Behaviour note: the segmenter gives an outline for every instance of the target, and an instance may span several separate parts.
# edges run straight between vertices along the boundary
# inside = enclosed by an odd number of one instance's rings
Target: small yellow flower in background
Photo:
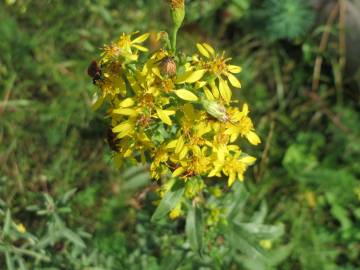
[[[243,181],[246,170],[255,162],[255,158],[245,153],[236,142],[241,141],[257,146],[260,141],[250,117],[250,111],[246,103],[242,103],[240,107],[232,99],[232,88],[241,88],[241,83],[235,75],[241,71],[241,67],[231,64],[231,58],[225,57],[225,53],[218,54],[213,47],[206,43],[195,45],[201,55],[195,54],[189,57],[176,55],[173,50],[165,47],[152,52],[144,45],[150,34],[134,32],[130,34],[121,34],[119,38],[110,44],[104,46],[96,75],[93,79],[98,91],[94,107],[98,108],[102,104],[106,104],[111,127],[116,145],[112,148],[115,152],[115,161],[120,167],[125,159],[138,163],[149,163],[151,176],[161,184],[159,191],[161,197],[168,192],[176,181],[183,181],[185,188],[184,196],[190,198],[199,197],[208,184],[204,179],[214,177],[225,178],[230,187],[236,180]],[[173,219],[181,215],[181,203],[171,211],[170,215]],[[214,208],[211,222],[217,222],[218,211]],[[215,197],[221,196],[221,189],[214,189]]]
[[[222,209],[219,208],[214,206],[210,206],[210,215],[208,217],[206,222],[208,226],[211,226],[217,224],[221,221],[224,221],[221,216]]]
[[[360,187],[358,187],[354,189],[354,192],[357,196],[358,200],[360,200]]]
[[[24,234],[26,231],[26,227],[21,223],[15,225],[18,232],[22,234]]]
[[[305,197],[305,199],[307,203],[310,208],[315,208],[317,204],[316,199],[316,194],[314,192],[310,191],[306,191],[304,195]]]
[[[264,239],[259,241],[260,246],[264,249],[269,250],[272,248],[272,244],[271,240]]]
[[[182,213],[181,208],[181,203],[178,203],[175,208],[170,211],[169,216],[171,219],[175,219],[179,217],[181,214]]]

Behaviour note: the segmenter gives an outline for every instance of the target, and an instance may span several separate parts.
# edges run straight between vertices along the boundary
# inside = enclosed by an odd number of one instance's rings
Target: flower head
[[[148,33],[132,38],[136,33],[122,34],[119,39],[104,47],[100,64],[101,77],[95,85],[99,88],[97,105],[105,102],[109,105],[108,114],[110,121],[113,146],[117,164],[122,164],[125,158],[137,163],[149,163],[152,178],[162,181],[162,187],[159,192],[161,196],[171,188],[175,180],[185,183],[185,197],[192,198],[199,196],[207,184],[200,178],[225,177],[230,187],[237,179],[243,182],[246,169],[255,162],[255,158],[245,154],[235,141],[245,139],[251,144],[256,145],[260,143],[260,138],[255,132],[254,126],[249,114],[248,105],[244,103],[241,109],[231,103],[232,92],[231,87],[240,88],[240,83],[234,74],[239,73],[241,68],[230,63],[231,58],[226,58],[224,53],[218,54],[208,43],[196,44],[200,54],[189,57],[174,57],[168,48],[163,48],[150,54],[145,46],[141,45],[149,37]],[[170,218],[175,218],[182,214],[180,202],[170,213]],[[172,1],[174,6],[182,1]]]

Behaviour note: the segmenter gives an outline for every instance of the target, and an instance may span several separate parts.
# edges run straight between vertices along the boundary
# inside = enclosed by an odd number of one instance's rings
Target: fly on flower
[[[102,75],[101,70],[98,64],[94,59],[89,65],[87,71],[88,75],[93,79],[93,84],[96,84],[97,82],[97,81],[101,80]]]

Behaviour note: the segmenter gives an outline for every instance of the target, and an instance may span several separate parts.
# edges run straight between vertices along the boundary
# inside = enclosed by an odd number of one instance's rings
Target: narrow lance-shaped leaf
[[[11,226],[11,214],[9,209],[7,209],[5,217],[4,225],[3,230],[3,236],[5,236],[9,234]]]
[[[251,223],[243,223],[235,222],[242,230],[255,237],[259,239],[274,239],[278,238],[283,235],[284,231],[284,227],[283,224],[275,225],[270,225]]]
[[[156,209],[151,219],[152,223],[159,220],[167,215],[176,205],[180,200],[184,192],[184,187],[173,191],[171,190],[166,193],[160,202],[160,203]]]
[[[9,251],[6,251],[5,253],[6,265],[8,270],[14,270],[15,268],[14,269],[14,264],[13,260]]]
[[[75,233],[67,228],[62,231],[63,236],[74,244],[80,247],[85,248],[86,246],[82,239]]]
[[[195,253],[201,255],[202,246],[203,242],[203,224],[201,210],[194,206],[192,206],[189,210],[186,220],[186,233],[192,249],[193,249]]]

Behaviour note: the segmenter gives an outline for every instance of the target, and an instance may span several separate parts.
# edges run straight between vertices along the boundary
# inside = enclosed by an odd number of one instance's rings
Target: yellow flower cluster
[[[243,104],[240,109],[231,99],[232,95],[231,87],[240,88],[240,83],[234,74],[241,72],[241,67],[229,64],[230,58],[218,53],[207,43],[197,44],[198,53],[191,56],[173,55],[167,49],[161,49],[151,53],[141,44],[148,39],[149,34],[122,34],[118,40],[104,47],[98,69],[99,76],[93,82],[100,88],[95,107],[99,107],[105,99],[110,105],[109,112],[113,135],[113,142],[117,160],[120,164],[126,158],[139,162],[150,163],[151,176],[156,179],[166,175],[186,180],[194,176],[211,177],[226,175],[229,187],[237,179],[242,181],[247,167],[256,160],[242,151],[236,142],[240,138],[245,138],[253,145],[259,144],[260,140],[254,129],[247,104]]]

